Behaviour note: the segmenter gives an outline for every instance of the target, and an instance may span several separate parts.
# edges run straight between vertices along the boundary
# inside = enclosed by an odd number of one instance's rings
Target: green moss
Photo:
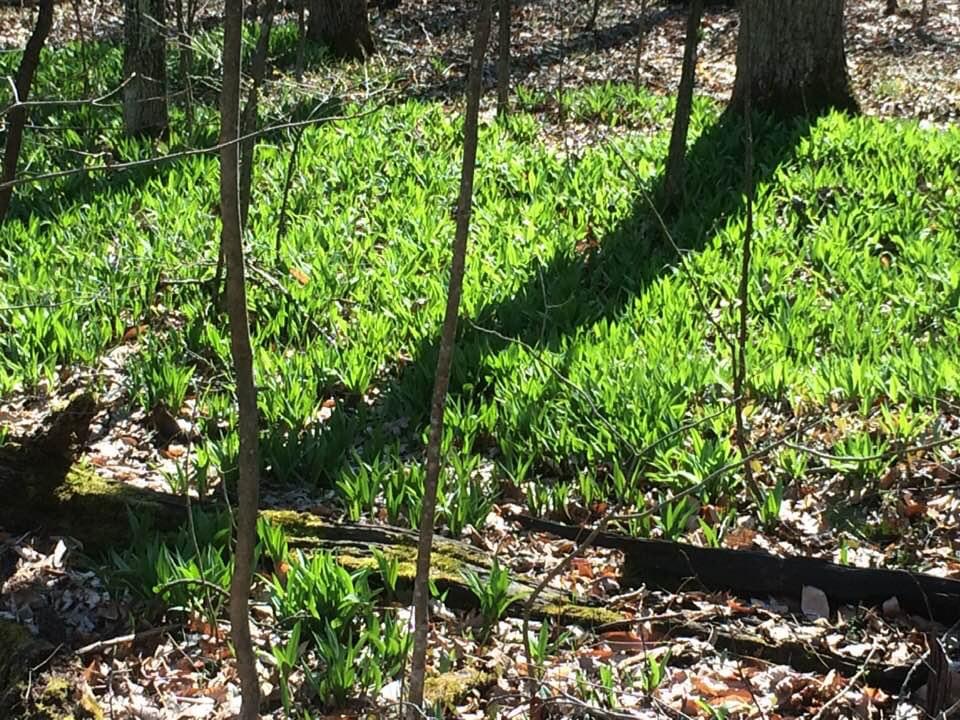
[[[461,670],[448,672],[436,676],[426,677],[424,687],[424,697],[428,705],[434,705],[439,704],[445,708],[451,708],[460,703],[471,689],[483,686],[495,680],[491,674],[472,668],[468,668]]]
[[[462,571],[466,566],[485,567],[489,559],[482,553],[473,551],[467,546],[438,537],[435,542],[431,558],[431,577],[435,580],[462,582]],[[331,525],[308,513],[299,513],[295,511],[272,510],[261,513],[272,523],[283,527],[288,536],[309,542],[311,537],[323,539],[330,531]],[[416,535],[412,533],[398,533],[393,538],[394,544],[379,546],[386,557],[397,560],[400,579],[411,580],[415,577]],[[378,568],[375,559],[368,555],[357,553],[345,549],[337,553],[338,562],[351,569]]]
[[[23,720],[104,720],[104,713],[88,688],[81,692],[67,677],[55,676],[49,679],[44,688],[35,699],[29,713]]]
[[[536,611],[536,615],[542,617],[558,617],[563,618],[565,622],[580,624],[591,627],[621,621],[625,618],[622,615],[602,607],[585,606],[573,603],[558,602],[546,605]]]
[[[463,577],[461,571],[465,564],[457,558],[435,549],[431,556],[431,577],[435,582],[444,581],[462,583]],[[396,560],[398,564],[398,576],[400,580],[413,583],[416,573],[416,565],[415,560],[411,560],[409,549],[402,546],[388,546],[381,549],[387,558]],[[378,570],[378,565],[374,557],[368,556],[361,556],[344,551],[337,554],[337,559],[340,564],[351,570],[363,569]]]
[[[149,495],[138,488],[118,482],[109,481],[98,475],[94,469],[84,462],[77,462],[71,467],[66,476],[55,492],[55,497],[62,502],[66,502],[77,499],[94,498],[102,502],[120,501],[140,505],[150,505],[154,504]]]
[[[271,510],[260,513],[273,524],[282,527],[288,536],[299,538],[306,538],[310,536],[311,531],[325,524],[308,513],[301,513],[290,510]]]
[[[34,638],[24,626],[10,621],[0,621],[0,686],[0,717],[15,717],[12,713],[21,702],[23,693],[23,684],[26,680],[26,670],[53,649],[45,641]]]

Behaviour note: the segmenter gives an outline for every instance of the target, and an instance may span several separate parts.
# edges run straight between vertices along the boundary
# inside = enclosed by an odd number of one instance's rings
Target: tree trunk
[[[742,0],[741,11],[751,34],[751,43],[738,43],[736,81],[730,105],[734,112],[743,112],[745,83],[751,81],[753,108],[782,116],[817,115],[833,108],[857,113],[858,106],[850,87],[845,58],[843,23],[845,0]],[[752,69],[750,81],[745,70],[747,62]]]
[[[124,76],[123,101],[124,127],[129,136],[160,136],[166,132],[168,125],[165,43],[165,0],[125,0]]]
[[[498,34],[499,50],[497,69],[497,115],[506,116],[509,111],[510,74],[511,56],[511,24],[512,0],[499,0],[499,30]]]
[[[491,26],[492,0],[480,0],[467,83],[466,104],[464,115],[464,146],[449,285],[431,404],[429,439],[426,452],[426,476],[420,523],[413,602],[414,606],[414,634],[410,670],[409,693],[406,717],[410,720],[422,718],[429,619],[428,604],[428,590],[438,481],[441,468],[440,446],[443,435],[443,418],[453,359],[471,216],[478,138],[479,107],[482,90],[483,63]]]
[[[39,5],[37,22],[25,48],[16,76],[14,84],[17,96],[13,103],[27,102],[35,73],[39,64],[40,54],[52,24],[53,12],[53,0],[43,0]],[[7,133],[3,163],[2,183],[14,181],[28,110],[21,104],[10,109],[7,118]],[[0,190],[0,223],[6,218],[13,189],[11,185]]]
[[[666,167],[664,186],[664,202],[668,207],[678,204],[684,183],[685,157],[689,125],[691,114],[700,26],[704,7],[704,0],[693,0],[689,7],[683,61]]]
[[[698,547],[664,540],[648,540],[611,532],[600,532],[593,542],[593,547],[621,550],[624,556],[620,585],[627,590],[644,586],[674,589],[717,591],[722,589],[744,597],[784,597],[799,600],[804,586],[810,585],[820,589],[827,595],[833,607],[846,604],[878,605],[896,595],[901,609],[949,626],[960,619],[960,581],[907,570],[864,568],[837,564],[823,559],[794,556],[780,557],[761,551]],[[522,515],[510,515],[508,519],[519,523],[525,530],[548,533],[577,542],[588,533],[590,529]]]
[[[248,604],[253,567],[259,494],[258,439],[257,412],[252,353],[246,303],[244,259],[239,191],[240,148],[239,144],[240,114],[241,44],[244,0],[226,0],[221,107],[220,189],[222,226],[221,245],[226,262],[228,315],[239,413],[239,443],[235,553],[235,569],[230,588],[230,611],[231,629],[242,693],[241,720],[253,720],[258,717],[259,685],[249,626]]]
[[[257,137],[252,134],[257,130],[259,95],[265,77],[268,48],[276,7],[276,0],[266,0],[263,7],[260,33],[251,64],[250,74],[251,82],[246,103],[243,109],[241,121],[241,133],[244,138],[241,143],[240,166],[240,200],[241,226],[246,227],[251,196],[252,166]]]
[[[363,59],[373,51],[373,43],[368,20],[366,0],[309,0],[308,35],[310,39],[327,45],[336,56],[354,59]]]

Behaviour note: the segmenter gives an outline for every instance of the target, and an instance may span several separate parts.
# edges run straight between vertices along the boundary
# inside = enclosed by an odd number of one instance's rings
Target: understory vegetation
[[[799,503],[825,474],[840,476],[829,554],[846,564],[848,547],[899,531],[870,514],[903,501],[880,482],[920,448],[939,450],[944,412],[958,413],[960,370],[960,128],[928,129],[916,122],[830,114],[811,122],[754,116],[756,183],[744,410],[758,494],[745,484],[735,433],[734,356],[744,227],[742,122],[708,98],[695,99],[683,207],[662,216],[657,210],[674,100],[627,83],[599,83],[552,93],[520,86],[514,113],[481,122],[473,223],[442,447],[443,467],[435,524],[449,538],[471,538],[502,505],[537,518],[583,524],[618,510],[608,527],[633,535],[721,546],[726,533],[743,524],[777,535],[785,502]],[[84,165],[90,170],[20,185],[0,242],[0,397],[50,395],[79,367],[96,370],[107,357],[123,371],[124,390],[110,412],[141,417],[177,470],[165,470],[167,490],[192,496],[189,524],[163,533],[145,516],[130,514],[130,543],[89,561],[154,624],[183,616],[219,639],[233,572],[229,519],[221,498],[236,483],[239,442],[230,338],[218,285],[219,171],[215,154],[190,151],[217,145],[216,90],[200,88],[190,123],[176,106],[168,136],[158,141],[130,141],[109,95],[98,104],[39,106],[21,154],[21,172],[41,176]],[[337,520],[418,529],[425,488],[424,451],[447,287],[463,128],[457,104],[380,92],[326,97],[293,82],[272,88],[262,122],[290,124],[258,140],[246,245],[249,313],[256,368],[262,479],[269,492],[306,491]],[[411,642],[404,559],[382,551],[360,569],[295,543],[282,527],[260,519],[253,610],[271,636],[269,664],[285,716],[311,717],[379,694],[402,677]],[[471,642],[484,647],[508,609],[524,600],[495,554],[491,574],[459,573],[479,609],[464,625]],[[34,97],[83,96],[76,44],[44,51]],[[609,669],[584,686],[584,698],[615,710],[614,685],[656,691],[671,659],[669,648],[615,681]],[[93,93],[108,93],[122,77],[122,54],[115,45],[87,43]],[[560,623],[543,620],[528,639],[532,674],[576,639]],[[282,23],[272,39],[271,63],[286,68],[296,56],[296,29]],[[213,31],[195,43],[196,76],[210,75],[222,37]],[[442,672],[468,667],[466,652],[444,651],[435,665]],[[921,557],[904,551],[900,564],[923,570]],[[435,715],[453,710],[434,687]],[[12,76],[17,58],[4,54],[0,72]],[[912,531],[922,535],[927,519],[917,513]],[[169,152],[165,162],[136,163]]]
[[[684,258],[680,262],[647,202],[657,191],[671,102],[622,84],[571,91],[562,99],[572,118],[610,127],[610,139],[565,155],[540,138],[540,119],[525,111],[482,128],[476,217],[444,445],[450,471],[439,520],[456,536],[466,524],[481,522],[504,482],[519,488],[535,513],[561,513],[574,498],[586,504],[612,499],[642,508],[646,496],[716,476],[699,493],[701,502],[725,507],[747,499],[734,474],[716,473],[733,463],[730,348],[718,333],[734,334],[740,239],[738,129],[708,102],[697,103],[688,193],[699,201],[664,222]],[[384,509],[391,522],[417,526],[420,457],[445,289],[445,244],[452,233],[459,123],[438,103],[372,101],[338,111],[354,118],[304,128],[285,219],[280,218],[292,131],[272,133],[258,148],[250,231],[251,319],[258,371],[264,472],[269,480],[337,489],[352,519]],[[850,416],[829,450],[839,456],[872,456],[913,444],[957,390],[960,286],[958,131],[921,130],[916,124],[832,115],[811,126],[782,126],[758,118],[757,250],[750,290],[747,417],[803,418],[813,408],[842,406]],[[178,414],[191,396],[200,433],[193,473],[231,475],[237,445],[229,375],[229,339],[209,296],[217,236],[215,160],[194,155],[149,168],[22,189],[22,222],[8,226],[2,259],[2,385],[5,391],[54,381],[62,365],[90,363],[142,325],[129,361],[129,402]],[[121,163],[147,155],[151,148],[126,140],[107,122],[100,149]],[[51,171],[63,164],[38,132],[24,154],[32,173]],[[801,474],[807,458],[781,447],[766,485]],[[852,481],[882,474],[897,458],[893,451],[886,460],[836,463]],[[72,51],[66,47],[46,60],[40,86],[62,82]],[[69,108],[52,110],[48,123],[62,129],[102,117]],[[90,151],[67,129],[57,151],[77,157]],[[187,138],[172,134],[167,148],[202,146],[214,133]],[[520,98],[534,108],[541,99],[521,91]]]

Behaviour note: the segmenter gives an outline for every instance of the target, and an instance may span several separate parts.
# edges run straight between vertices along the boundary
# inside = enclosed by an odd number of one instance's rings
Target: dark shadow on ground
[[[556,255],[509,299],[485,306],[474,317],[461,319],[448,402],[464,401],[493,392],[482,374],[487,360],[520,340],[539,350],[556,350],[564,338],[603,319],[615,320],[631,302],[677,262],[677,256],[665,238],[647,200],[639,198],[628,217],[611,233],[583,249]],[[703,248],[719,228],[742,213],[743,181],[742,124],[738,118],[724,116],[702,133],[689,150],[685,203],[664,221],[683,252],[695,252]],[[381,401],[372,410],[358,411],[352,423],[353,442],[364,441],[366,451],[375,452],[380,448],[364,434],[368,427],[384,426],[406,418],[413,443],[421,437],[429,418],[430,399],[438,351],[437,340],[430,340],[411,352],[412,359],[382,387]],[[787,126],[766,118],[757,118],[754,124],[757,183],[768,181],[779,165],[793,156],[795,147],[809,132],[810,122],[801,119]],[[663,182],[660,176],[648,187],[649,197],[656,197]],[[567,459],[544,458],[554,469]],[[345,434],[341,426],[332,436],[342,444]],[[335,478],[340,468],[335,465],[329,468],[329,479]]]

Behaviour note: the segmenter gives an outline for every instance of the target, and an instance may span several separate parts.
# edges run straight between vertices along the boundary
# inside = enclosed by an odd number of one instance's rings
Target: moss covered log
[[[158,528],[173,528],[185,520],[185,504],[179,496],[150,491],[98,477],[93,469],[80,462],[62,467],[58,465],[14,467],[0,459],[0,492],[12,500],[0,508],[0,526],[12,531],[41,529],[47,533],[68,535],[81,540],[88,555],[129,541],[128,510],[151,517]],[[306,549],[323,549],[332,551],[343,565],[352,569],[377,567],[372,551],[377,549],[398,561],[400,592],[406,592],[412,587],[417,535],[413,530],[381,526],[332,524],[308,513],[280,510],[269,510],[262,513],[274,524],[283,527],[292,546]],[[434,546],[432,578],[451,606],[465,608],[476,607],[476,599],[463,580],[463,571],[468,570],[486,576],[493,560],[490,554],[463,542],[438,536]],[[557,621],[593,626],[618,621],[623,617],[602,607],[576,603],[565,592],[547,588],[532,611],[534,617],[550,617]],[[523,598],[534,589],[536,580],[520,576],[514,579],[510,592]],[[510,611],[519,612],[519,603]]]

